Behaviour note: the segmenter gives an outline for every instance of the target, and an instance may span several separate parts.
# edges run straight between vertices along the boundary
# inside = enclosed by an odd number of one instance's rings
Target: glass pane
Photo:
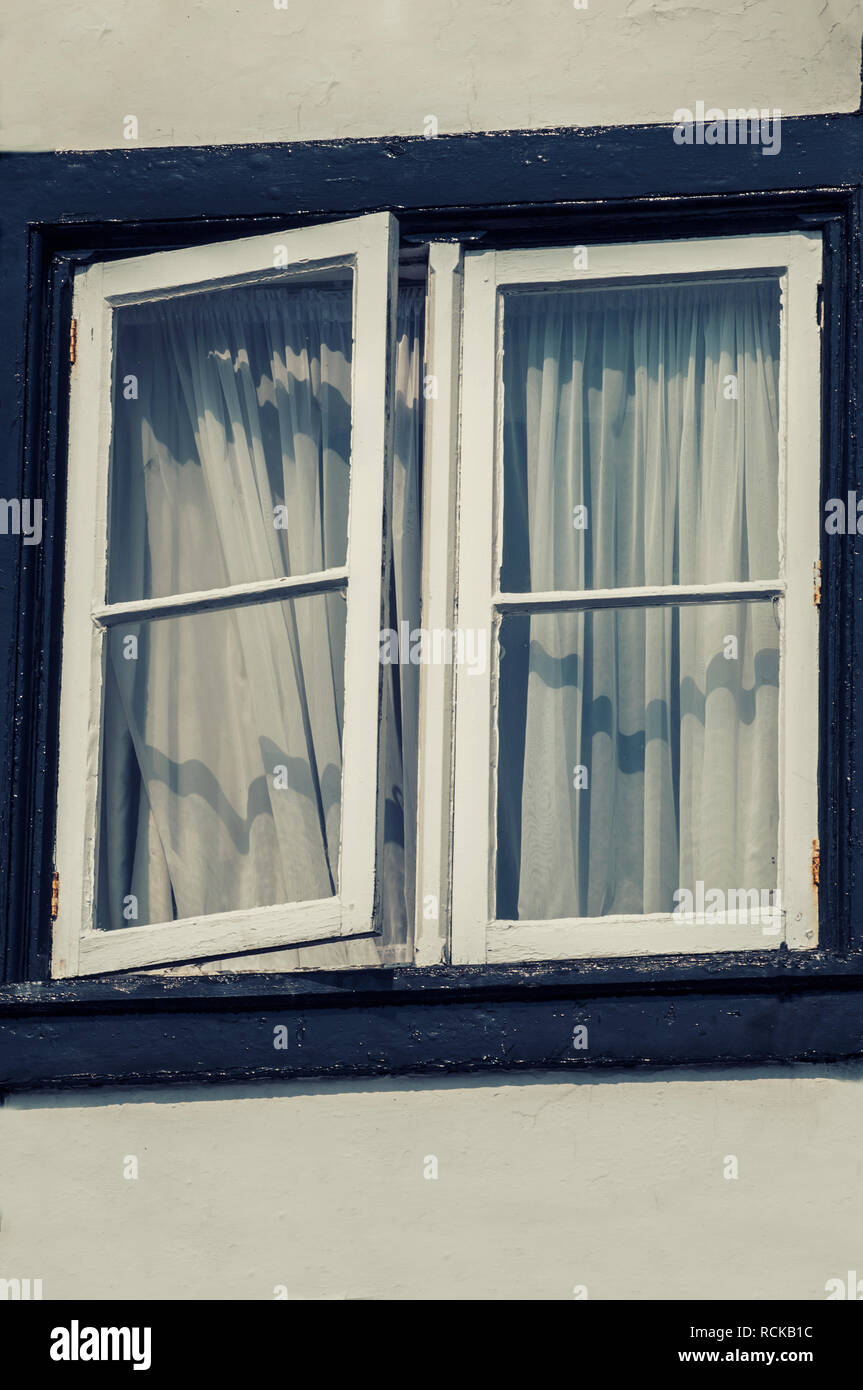
[[[777,279],[590,289],[557,287],[553,292],[508,293],[504,298],[504,397],[503,444],[504,484],[502,591],[513,592],[769,579],[777,577],[779,290]]]
[[[497,918],[542,919],[688,911],[686,893],[743,891],[769,894],[775,889],[778,834],[778,736],[779,630],[771,601],[505,616],[501,628],[499,724]]]
[[[336,593],[123,625],[106,634],[97,927],[114,929],[238,909],[329,897],[337,892],[341,796],[345,598]]]
[[[304,289],[291,285],[240,287],[161,300],[116,310],[108,601],[115,602],[217,588],[239,583],[318,571],[346,563],[351,408],[352,274],[346,270],[338,283]]]

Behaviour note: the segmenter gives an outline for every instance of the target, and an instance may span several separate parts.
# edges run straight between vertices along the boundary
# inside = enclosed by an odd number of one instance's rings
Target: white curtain
[[[109,633],[104,717],[98,921],[109,928],[331,895],[337,891],[346,599],[333,594],[131,624]],[[349,478],[352,329],[351,285],[329,289],[253,288],[195,295],[120,311],[116,350],[109,596],[111,601],[170,594],[325,569],[345,561]],[[395,481],[408,528],[418,532],[420,299],[413,292],[400,307],[399,400],[403,417]],[[397,945],[407,930],[412,844],[399,817],[390,817],[387,846],[386,939]],[[410,689],[396,703],[387,748],[390,798],[411,797],[417,723]],[[395,604],[417,621],[419,555],[411,549],[394,557]]]
[[[524,919],[672,911],[677,888],[775,888],[778,811],[778,628],[770,601],[505,617],[502,627],[497,883],[499,917]],[[502,589],[512,592],[768,579],[777,575],[779,288],[774,280],[510,294],[504,316],[504,532]]]

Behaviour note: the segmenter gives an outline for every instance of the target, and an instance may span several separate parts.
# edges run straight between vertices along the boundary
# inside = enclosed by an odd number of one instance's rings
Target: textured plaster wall
[[[301,1086],[13,1099],[0,1110],[0,1276],[42,1278],[44,1297],[269,1299],[281,1284],[292,1298],[571,1298],[578,1284],[593,1298],[825,1298],[825,1280],[863,1269],[863,1071],[801,1069],[777,1076],[728,1078],[664,1074],[576,1083],[546,1074],[505,1080],[449,1079]],[[122,1176],[129,1155],[138,1158],[138,1179]],[[739,1162],[737,1180],[722,1176],[731,1155]],[[438,1160],[438,1178],[424,1177],[431,1155]]]
[[[67,149],[124,146],[124,117],[137,116],[140,144],[160,146],[422,133],[425,116],[436,115],[441,132],[565,125],[668,122],[678,106],[767,106],[791,114],[857,109],[860,95],[861,11],[859,0],[588,0],[583,10],[566,0],[286,0],[286,9],[276,9],[272,0],[65,0],[32,0],[4,6],[0,145],[6,148]]]

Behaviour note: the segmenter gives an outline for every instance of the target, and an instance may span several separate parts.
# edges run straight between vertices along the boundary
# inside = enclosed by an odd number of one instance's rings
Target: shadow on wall
[[[188,1105],[195,1103],[275,1099],[375,1095],[403,1096],[423,1093],[516,1091],[541,1086],[567,1090],[643,1085],[738,1083],[758,1081],[811,1082],[821,1080],[863,1083],[863,1062],[850,1062],[777,1065],[751,1068],[685,1066],[677,1068],[646,1066],[615,1071],[602,1068],[593,1073],[548,1071],[438,1076],[409,1076],[329,1080],[319,1077],[283,1083],[175,1083],[170,1086],[108,1087],[0,1096],[0,1105],[20,1110],[111,1107],[144,1104]]]

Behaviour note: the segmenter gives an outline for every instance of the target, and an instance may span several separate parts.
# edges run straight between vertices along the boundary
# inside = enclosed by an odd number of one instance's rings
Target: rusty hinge
[[[812,844],[811,869],[813,886],[817,887],[820,883],[820,845],[818,839],[813,839]]]
[[[59,888],[60,882],[59,873],[55,870],[52,875],[51,904],[51,921],[56,920],[59,912]]]
[[[69,361],[70,359],[70,365],[75,365],[77,358],[77,346],[78,328],[77,319],[72,318],[70,322]]]
[[[813,602],[817,609],[821,607],[821,561],[819,560],[814,563],[813,570]]]

